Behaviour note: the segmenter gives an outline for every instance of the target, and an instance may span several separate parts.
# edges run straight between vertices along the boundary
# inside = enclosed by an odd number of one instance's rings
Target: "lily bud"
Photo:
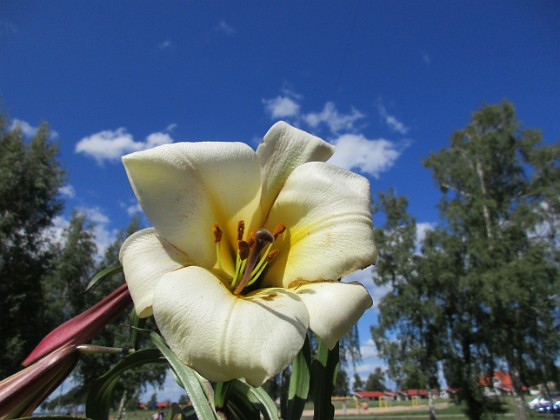
[[[89,309],[62,324],[49,333],[35,348],[27,358],[22,363],[23,366],[28,366],[52,351],[66,345],[77,345],[84,344],[91,340],[103,327],[121,313],[127,307],[133,303],[126,284],[124,284]]]
[[[0,382],[0,418],[7,420],[29,415],[58,387],[74,368],[79,358],[79,353],[75,345],[67,345],[52,352],[35,363]]]

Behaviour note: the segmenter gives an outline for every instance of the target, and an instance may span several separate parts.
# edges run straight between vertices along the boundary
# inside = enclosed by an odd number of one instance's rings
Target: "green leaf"
[[[216,408],[223,408],[227,404],[227,400],[232,384],[232,380],[227,382],[219,382],[215,384],[214,393],[214,400]]]
[[[86,414],[89,418],[98,419],[108,418],[110,409],[112,404],[112,397],[113,391],[118,382],[119,377],[126,371],[135,367],[148,363],[157,363],[163,361],[160,351],[156,349],[143,349],[129,354],[114,365],[111,369],[94,381],[90,387],[86,403]]]
[[[108,277],[121,272],[124,270],[120,264],[119,266],[109,267],[106,268],[97,273],[90,281],[87,286],[85,290],[85,292],[87,292],[93,288],[99,282]]]
[[[297,419],[301,418],[309,392],[310,385],[311,353],[310,345],[308,336],[307,335],[304,344],[297,356],[293,361],[288,394],[288,406],[287,419]]]
[[[255,388],[240,379],[233,379],[230,383],[226,400],[226,404],[225,408],[228,419],[232,418],[242,420],[260,420],[262,415],[265,419],[274,420],[278,420],[278,408],[267,393],[261,388]]]
[[[314,419],[319,420],[330,420],[334,418],[334,407],[331,400],[334,388],[334,381],[337,367],[339,360],[339,344],[337,343],[333,349],[329,351],[325,343],[317,336],[318,349],[316,357],[312,364],[312,373],[311,384],[314,407]]]
[[[194,370],[184,364],[169,348],[160,335],[152,332],[151,339],[155,345],[169,362],[177,378],[188,393],[193,405],[193,407],[199,419],[217,419],[218,416],[214,408],[210,404],[214,402],[209,400],[203,386]]]

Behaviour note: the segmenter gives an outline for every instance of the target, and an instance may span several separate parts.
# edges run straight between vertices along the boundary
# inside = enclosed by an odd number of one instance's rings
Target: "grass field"
[[[367,410],[357,410],[355,404],[351,399],[346,402],[346,414],[343,413],[344,407],[342,401],[334,401],[336,413],[335,418],[349,420],[358,419],[362,420],[366,419],[393,420],[423,420],[429,418],[427,400],[422,400],[418,406],[413,406],[412,401],[396,401],[386,408],[380,408],[377,401],[369,401]],[[436,416],[437,420],[467,420],[467,418],[463,413],[461,407],[455,405],[447,400],[439,399],[435,401],[436,407]],[[132,420],[152,420],[153,411],[149,410],[143,411],[134,411],[126,413],[125,419]],[[513,403],[510,398],[505,400],[507,412],[498,418],[510,419],[514,417]],[[307,403],[305,409],[303,419],[311,419],[313,416],[313,407],[312,403]],[[532,413],[531,419],[548,419],[553,417],[545,417]]]

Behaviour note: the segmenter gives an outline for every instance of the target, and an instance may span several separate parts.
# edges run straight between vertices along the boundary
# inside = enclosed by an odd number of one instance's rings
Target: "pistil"
[[[234,290],[234,295],[239,295],[246,286],[248,286],[251,280],[251,284],[257,279],[264,269],[263,265],[270,250],[275,238],[268,230],[261,228],[254,235],[255,242],[248,257],[242,279]],[[267,248],[265,254],[261,259],[261,253],[266,246]]]

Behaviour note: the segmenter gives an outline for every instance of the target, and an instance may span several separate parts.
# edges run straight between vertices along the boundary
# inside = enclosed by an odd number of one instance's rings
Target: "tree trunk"
[[[513,367],[511,363],[508,363],[513,386],[515,409],[515,420],[529,420],[528,411],[528,407],[524,397],[523,391],[523,387],[519,371],[517,368]]]
[[[127,391],[125,390],[121,398],[117,412],[117,420],[122,420],[123,416],[125,412],[125,407],[127,399]]]
[[[430,387],[428,385],[427,392],[428,390],[429,409],[429,419],[432,420],[436,420],[436,416],[434,403],[432,394],[431,390],[432,391]]]

